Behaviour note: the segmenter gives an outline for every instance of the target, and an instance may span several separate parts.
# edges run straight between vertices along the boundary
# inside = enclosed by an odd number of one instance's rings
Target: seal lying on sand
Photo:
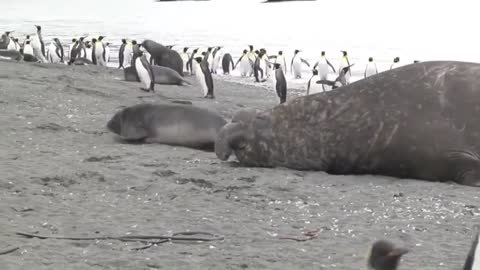
[[[0,59],[4,59],[20,61],[24,59],[22,54],[18,51],[14,50],[1,50],[0,48]]]
[[[147,143],[157,143],[182,146],[213,151],[214,142],[217,134],[221,127],[225,125],[226,121],[219,115],[206,109],[201,108],[190,105],[186,105],[175,103],[169,104],[140,104],[125,108],[115,114],[112,119],[108,122],[107,127],[109,130],[119,135],[124,139],[128,141],[139,141]]]
[[[183,77],[183,61],[180,55],[177,51],[170,49],[154,41],[150,40],[145,40],[141,45],[146,49],[151,56],[154,61],[155,65],[163,66],[168,67],[176,71]]]
[[[444,61],[413,64],[381,73],[330,92],[301,97],[267,111],[234,119],[219,132],[215,145],[216,154],[222,160],[227,160],[233,150],[240,163],[247,166],[284,167],[303,170],[318,170],[333,174],[372,174],[437,181],[454,181],[463,185],[480,186],[480,127],[480,64]]]
[[[170,68],[161,66],[151,65],[154,74],[155,84],[181,85],[190,85],[192,84],[181,76],[174,70]],[[124,68],[125,81],[140,81],[136,72],[135,68],[131,67]]]

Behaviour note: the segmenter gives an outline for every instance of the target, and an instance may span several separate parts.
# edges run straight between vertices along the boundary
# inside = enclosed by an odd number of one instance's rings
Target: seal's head
[[[368,260],[368,268],[376,270],[396,270],[399,262],[401,258],[404,254],[408,253],[408,250],[403,248],[397,248],[391,243],[387,241],[383,240],[378,240],[380,241],[375,242],[370,250],[370,254]]]
[[[120,135],[121,133],[121,125],[123,110],[121,110],[114,115],[107,124],[107,129],[116,134]]]

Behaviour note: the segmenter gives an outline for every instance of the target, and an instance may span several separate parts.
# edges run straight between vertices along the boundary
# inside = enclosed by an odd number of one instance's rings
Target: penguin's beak
[[[392,250],[386,255],[389,257],[399,257],[409,252],[409,250],[405,248],[396,248]]]

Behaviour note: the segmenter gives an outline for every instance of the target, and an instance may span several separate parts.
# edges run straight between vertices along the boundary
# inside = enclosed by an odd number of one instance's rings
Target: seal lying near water
[[[154,74],[155,85],[156,84],[181,85],[191,85],[191,83],[185,79],[173,69],[167,67],[152,65],[152,70]],[[124,69],[124,76],[126,81],[135,81],[139,82],[140,81],[137,74],[136,69],[132,67],[128,67]]]
[[[217,134],[221,127],[225,125],[226,121],[219,115],[211,111],[191,105],[186,105],[175,103],[170,104],[140,104],[125,108],[115,114],[112,119],[108,122],[107,127],[109,130],[119,135],[127,141],[131,141],[149,143],[157,143],[182,146],[213,151],[214,142]]]
[[[480,64],[446,61],[436,61],[413,64],[381,73],[329,92],[296,98],[290,102],[260,113],[244,113],[236,117],[219,132],[215,145],[216,154],[222,160],[227,160],[233,150],[240,163],[246,166],[285,167],[302,170],[318,170],[333,174],[371,174],[436,181],[454,181],[463,185],[480,186],[480,159],[478,154],[480,150]]]

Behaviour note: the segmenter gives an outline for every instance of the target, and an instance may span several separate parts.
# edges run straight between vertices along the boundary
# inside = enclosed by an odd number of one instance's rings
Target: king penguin
[[[399,262],[401,258],[404,254],[408,253],[408,250],[404,248],[400,248],[396,247],[391,243],[387,241],[383,240],[379,240],[374,243],[370,249],[367,264],[368,268],[374,270],[397,270]]]
[[[370,76],[378,74],[378,70],[376,64],[373,59],[372,57],[369,57],[364,74],[364,78],[366,78]]]
[[[284,54],[283,56],[283,51],[279,51],[277,57],[276,55],[276,59],[274,63],[279,63],[281,66],[284,73],[285,75],[287,71],[286,60]]]
[[[47,58],[49,62],[55,64],[59,63],[63,63],[64,56],[64,52],[63,47],[58,38],[54,38],[50,44],[47,51]]]
[[[235,65],[233,61],[232,57],[230,53],[225,53],[222,58],[222,64],[223,74],[225,75],[230,74],[230,64],[232,68],[232,71],[235,67]]]
[[[314,94],[317,93],[322,92],[322,89],[325,93],[325,88],[321,87],[324,86],[316,83],[317,81],[321,80],[321,78],[317,69],[313,69],[312,72],[312,76],[308,82],[307,86],[307,90],[306,95]]]
[[[75,45],[76,47],[77,43],[78,45],[77,40],[78,39],[74,38],[70,41],[72,42],[69,46],[69,55],[68,55],[70,59],[72,56],[72,51]]]
[[[249,75],[250,71],[251,70],[254,63],[252,63],[247,50],[244,50],[243,53],[235,65],[235,69],[240,62],[240,68],[239,68],[241,76],[241,77],[245,77]]]
[[[94,46],[94,48],[96,60],[97,65],[106,66],[105,49],[105,45],[103,42],[104,36],[99,36],[97,41]]]
[[[189,53],[188,52],[188,47],[184,47],[182,52],[180,54],[181,57],[183,62],[183,71],[184,73],[188,72],[188,64],[190,57]]]
[[[32,41],[32,45],[34,53],[34,56],[42,62],[46,64],[47,60],[45,57],[45,47],[42,36],[41,29],[42,29],[41,26],[37,25],[35,25],[35,26],[37,30],[37,34],[33,36]]]
[[[301,51],[297,49],[296,51],[295,49],[294,55],[291,62],[291,70],[293,74],[295,79],[299,79],[301,78],[302,68],[302,63],[306,64],[309,68],[310,66],[310,64],[305,60],[298,55]]]
[[[393,61],[393,63],[390,67],[390,70],[395,68],[399,66],[400,57],[399,59],[399,57],[395,57]]]
[[[345,67],[350,66],[349,59],[348,60],[348,55],[347,51],[341,51],[342,53],[342,57],[340,61],[339,71],[339,75],[340,73]],[[351,71],[350,69],[346,75],[345,73],[345,79],[348,85],[350,83]]]
[[[207,98],[213,99],[214,97],[214,88],[212,76],[210,72],[206,56],[202,60],[202,57],[197,57],[196,56],[194,65],[195,73],[197,80],[201,86],[204,94],[204,97]]]
[[[122,43],[119,49],[118,57],[119,61],[119,65],[118,67],[119,69],[123,68],[124,60],[124,55],[125,47],[127,43],[126,39],[122,39]]]
[[[328,60],[325,55],[325,51],[321,51],[321,56],[318,62],[315,64],[314,69],[316,69],[318,70],[318,74],[320,77],[320,79],[327,79],[329,72],[329,66],[333,72],[334,73],[336,73],[335,69],[331,63]]]
[[[212,73],[217,74],[217,70],[219,67],[220,62],[222,58],[222,50],[223,46],[217,46],[214,50],[212,54],[213,56],[213,60],[211,64],[211,67]]]
[[[278,62],[274,64],[275,76],[275,81],[276,81],[275,85],[276,93],[280,100],[280,104],[284,103],[286,102],[287,94],[287,84],[284,73],[281,68],[281,66]]]
[[[139,78],[144,87],[141,87],[141,89],[148,92],[150,91],[154,92],[154,87],[155,79],[154,74],[152,68],[140,47],[139,45],[139,49],[134,51],[134,68],[135,68]]]
[[[34,55],[34,53],[33,48],[31,44],[31,40],[27,39],[25,42],[23,50],[23,54],[25,55],[29,55],[33,57]]]
[[[190,75],[195,75],[194,63],[196,60],[194,59],[198,56],[197,55],[199,49],[197,48],[195,49],[194,49],[190,55],[190,57],[187,64],[187,68],[190,73]]]

